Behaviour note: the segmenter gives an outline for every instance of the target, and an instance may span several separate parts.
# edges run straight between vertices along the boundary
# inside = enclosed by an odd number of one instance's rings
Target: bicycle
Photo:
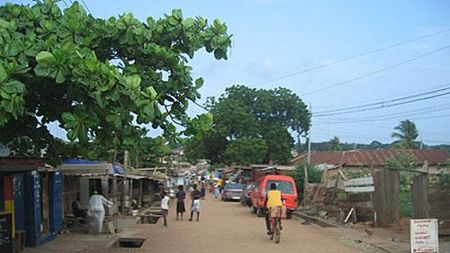
[[[277,208],[270,210],[270,216],[271,230],[269,235],[270,239],[271,241],[272,239],[275,243],[279,244],[281,239],[281,227],[282,209],[281,207],[277,207]]]

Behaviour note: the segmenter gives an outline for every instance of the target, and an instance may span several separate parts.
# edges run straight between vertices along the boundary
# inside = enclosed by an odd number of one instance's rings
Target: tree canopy
[[[417,147],[416,146],[416,140],[418,136],[418,132],[414,122],[413,122],[409,120],[403,120],[405,121],[401,121],[399,125],[394,128],[395,131],[392,133],[392,137],[399,139],[394,143],[399,145],[400,147],[409,149]]]
[[[213,115],[213,130],[201,136],[196,136],[187,142],[187,153],[197,158],[207,158],[217,162],[238,163],[245,164],[262,162],[266,163],[273,161],[283,163],[291,159],[291,152],[294,142],[290,132],[300,135],[309,130],[310,122],[310,114],[302,100],[288,89],[278,88],[270,90],[249,88],[244,86],[236,85],[226,89],[225,93],[218,99],[211,98],[207,105]],[[245,152],[246,158],[242,158]]]
[[[61,10],[54,1],[47,0],[28,6],[6,3],[0,10],[0,142],[7,143],[24,135],[40,149],[48,149],[54,139],[47,127],[48,123],[56,122],[67,131],[68,140],[86,143],[94,139],[110,147],[118,148],[138,145],[139,139],[146,134],[145,125],[150,124],[153,128],[163,128],[165,137],[173,137],[176,130],[173,122],[184,125],[203,125],[188,118],[186,112],[189,102],[201,98],[198,90],[203,84],[202,78],[193,80],[188,60],[203,47],[217,59],[227,59],[227,51],[231,44],[231,36],[227,34],[227,25],[215,19],[210,25],[203,17],[183,18],[181,10],[174,10],[171,14],[157,20],[150,17],[143,23],[129,13],[106,19],[97,18],[87,14],[80,4],[75,2],[68,8]]]
[[[336,137],[334,137],[328,142],[330,150],[335,151],[343,150],[342,149],[342,148],[339,138],[335,136]]]

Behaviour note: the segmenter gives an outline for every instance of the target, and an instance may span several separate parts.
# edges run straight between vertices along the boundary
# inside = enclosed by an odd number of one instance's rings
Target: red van
[[[285,200],[285,204],[288,210],[288,218],[292,217],[292,213],[297,207],[297,202],[298,198],[296,186],[294,179],[292,177],[283,175],[265,175],[258,180],[254,189],[251,193],[252,207],[252,213],[256,213],[259,217],[263,216],[263,210],[266,193],[270,190],[270,186],[273,182],[277,185],[277,189],[282,192],[282,196]]]

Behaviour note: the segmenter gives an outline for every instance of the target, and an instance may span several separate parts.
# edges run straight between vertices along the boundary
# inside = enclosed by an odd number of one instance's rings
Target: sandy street
[[[213,198],[209,195],[207,199],[202,202],[202,210],[200,222],[179,221],[175,221],[175,210],[172,202],[169,218],[169,225],[167,229],[161,227],[160,221],[155,225],[134,225],[128,229],[124,236],[131,235],[147,239],[140,250],[136,249],[132,252],[171,253],[208,253],[224,252],[229,253],[250,252],[267,253],[280,252],[286,253],[293,252],[321,252],[360,252],[360,251],[345,245],[328,231],[312,226],[301,225],[300,221],[295,219],[284,221],[281,242],[278,246],[267,238],[265,228],[264,219],[250,213],[248,208],[244,208],[237,202],[223,202]],[[113,252],[122,252],[123,249],[114,249]],[[123,252],[130,252],[129,249]]]

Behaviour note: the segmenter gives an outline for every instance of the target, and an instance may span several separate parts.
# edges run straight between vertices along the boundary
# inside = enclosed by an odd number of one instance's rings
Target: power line
[[[393,102],[405,100],[423,96],[444,91],[450,89],[450,83],[446,84],[440,88],[429,91],[423,92],[416,94],[406,96],[397,98],[394,98],[382,101],[374,102],[366,104],[359,105],[346,107],[335,109],[327,110],[316,112],[316,114],[320,114],[331,113],[346,111],[351,111],[355,109],[359,109],[367,107],[382,106]]]
[[[450,108],[442,108],[438,109],[425,111],[421,111],[413,113],[410,113],[404,112],[392,114],[375,116],[371,117],[355,118],[340,118],[332,119],[334,123],[341,122],[346,122],[367,121],[375,121],[382,120],[395,119],[414,116],[419,115],[426,113],[433,113],[443,111],[450,110]],[[330,122],[329,120],[328,123]]]
[[[358,119],[363,120],[369,119],[369,120],[381,118],[383,119],[395,117],[400,117],[413,116],[418,114],[419,112],[420,114],[427,113],[432,113],[442,111],[450,110],[450,107],[444,108],[433,106],[431,107],[423,108],[419,109],[401,112],[394,113],[390,114],[386,114],[369,117],[358,118]],[[339,118],[338,119],[334,119],[334,120],[347,121],[351,121],[355,119],[353,118]],[[430,110],[430,108],[437,108],[439,109]]]
[[[446,29],[408,40],[392,44],[387,46],[372,50],[353,56],[347,57],[334,61],[327,63],[322,64],[299,71],[295,72],[282,76],[263,81],[255,83],[253,85],[259,85],[279,80],[288,78],[297,75],[303,74],[315,70],[333,65],[366,56],[372,54],[376,53],[392,48],[402,45],[407,44],[427,38],[431,37],[450,31],[450,28]]]
[[[67,9],[69,7],[65,1],[66,0],[62,0],[62,1],[66,7]]]
[[[193,103],[202,109],[206,111],[209,111],[209,109],[204,106],[200,104],[195,101],[191,100]]]
[[[90,10],[84,0],[81,0],[86,9],[89,13],[91,16],[92,14]]]
[[[330,114],[314,115],[312,116],[319,117],[332,116],[340,114],[349,113],[362,112],[374,110],[382,109],[400,105],[402,105],[417,102],[439,97],[445,96],[450,94],[450,92],[446,92],[446,93],[430,96],[422,98],[414,99],[409,101],[401,102],[389,105],[390,106],[383,106],[376,108],[369,108],[363,109],[356,111],[357,110],[350,112],[346,112]]]
[[[356,134],[353,132],[341,131],[333,129],[334,130],[328,130],[320,128],[315,128],[314,131],[317,132],[326,133],[331,135],[335,135],[331,133],[333,132],[340,133],[340,134],[345,135],[349,137],[366,138],[374,138],[376,139],[381,137],[378,135],[370,135],[360,134]]]
[[[428,100],[430,99],[448,95],[450,94],[450,91],[440,94],[427,96],[422,98],[419,98],[411,100],[395,103],[385,106],[381,106],[374,108],[367,108],[359,110],[355,110],[350,112],[328,113],[329,114],[314,115],[312,116],[319,117],[332,116],[340,114],[351,113],[368,111],[382,109],[397,106],[411,103],[421,101]]]
[[[350,83],[355,81],[360,80],[385,71],[395,68],[425,57],[436,53],[444,50],[450,48],[450,45],[443,47],[414,57],[406,60],[377,70],[357,77],[347,80],[339,82],[335,84],[331,85],[308,92],[301,94],[301,96],[305,96],[317,93],[318,92],[330,89]]]
[[[439,106],[430,106],[432,107],[428,107],[417,109],[406,111],[399,112],[388,114],[379,115],[375,115],[370,117],[364,117],[364,119],[370,118],[369,119],[376,117],[375,118],[381,117],[398,116],[402,116],[402,117],[411,115],[415,115],[420,112],[421,113],[425,113],[436,112],[450,109],[450,107],[445,107],[443,108]],[[338,118],[341,120],[351,120],[348,118]],[[430,109],[434,109],[435,110],[430,110]]]
[[[333,121],[323,122],[321,123],[332,124],[345,124],[361,122],[367,122],[380,121],[392,119],[397,119],[405,117],[406,116],[398,116],[396,117],[379,118],[363,119],[356,119],[345,121]],[[438,115],[423,117],[414,117],[413,120],[433,119],[436,118],[445,118],[450,116],[450,114],[441,114],[443,115]]]

